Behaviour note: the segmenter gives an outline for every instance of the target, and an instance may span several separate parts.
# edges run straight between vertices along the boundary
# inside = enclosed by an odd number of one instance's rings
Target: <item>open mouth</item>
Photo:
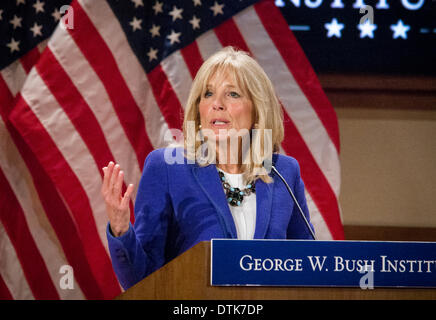
[[[211,122],[212,125],[219,126],[224,126],[228,124],[229,122],[228,120],[222,119],[213,119]]]

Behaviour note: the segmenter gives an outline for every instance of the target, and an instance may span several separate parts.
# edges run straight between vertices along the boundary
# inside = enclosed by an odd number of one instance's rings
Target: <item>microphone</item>
[[[283,177],[277,170],[274,165],[271,165],[271,169],[276,173],[283,182],[284,183],[294,202],[298,208],[300,214],[305,223],[306,227],[309,231],[314,241],[315,239],[316,241],[316,237],[314,233],[299,204],[294,194],[289,186]]]

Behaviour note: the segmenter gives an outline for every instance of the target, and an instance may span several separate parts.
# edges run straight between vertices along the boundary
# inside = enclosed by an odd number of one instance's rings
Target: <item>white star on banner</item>
[[[160,26],[156,26],[154,23],[152,26],[153,27],[149,29],[151,30],[149,30],[152,36],[153,39],[156,36],[160,36]]]
[[[140,6],[144,6],[143,1],[144,0],[130,0],[135,4],[135,8],[139,7]]]
[[[159,13],[163,13],[163,8],[162,10],[163,3],[158,1],[156,1],[156,2],[152,8],[153,8],[155,16],[156,15]]]
[[[41,29],[42,29],[42,25],[39,25],[35,22],[33,27],[29,29],[33,32],[33,36],[35,37],[39,35],[40,36],[42,36]]]
[[[170,15],[172,16],[172,20],[173,22],[176,21],[179,17],[179,19],[183,19],[182,16],[183,9],[180,9],[175,6],[173,6],[173,10],[169,12],[169,16]]]
[[[9,22],[13,25],[14,30],[15,29],[18,27],[22,27],[21,23],[22,19],[23,18],[20,18],[15,15],[14,14],[14,18]]]
[[[132,27],[132,31],[136,31],[138,29],[142,30],[141,23],[142,23],[142,19],[137,19],[135,16],[132,21],[131,20],[130,24]]]
[[[377,25],[373,24],[368,20],[366,20],[365,23],[361,24],[358,24],[358,28],[360,31],[360,38],[363,38],[367,36],[370,38],[374,38],[374,31],[377,29]]]
[[[19,45],[20,41],[16,41],[14,40],[16,39],[12,38],[10,43],[7,44],[7,47],[9,47],[11,51],[9,52],[12,53],[15,51],[19,51]]]
[[[56,8],[51,15],[52,15],[55,21],[56,22],[60,20],[61,19],[61,15],[59,10]]]
[[[338,37],[336,38],[341,38],[341,31],[344,27],[344,24],[338,22],[336,18],[333,18],[331,23],[325,23],[324,27],[328,30],[327,37],[330,38],[334,36]]]
[[[16,6],[18,6],[20,4],[25,4],[25,0],[17,0],[16,2]]]
[[[219,14],[223,14],[223,10],[224,4],[219,4],[215,1],[213,6],[209,8],[213,11],[214,16],[218,15]]]
[[[177,42],[178,43],[180,43],[180,39],[178,38],[182,35],[180,34],[182,33],[178,32],[177,33],[173,30],[172,30],[170,35],[169,35],[166,37],[170,40],[170,44],[172,45]]]
[[[149,52],[147,54],[149,58],[149,62],[153,60],[154,59],[158,60],[157,59],[157,54],[158,50],[153,48],[150,48]]]
[[[398,24],[394,25],[391,25],[390,28],[394,33],[393,35],[393,39],[401,38],[406,39],[407,39],[407,33],[410,29],[410,27],[409,25],[405,25],[401,19],[396,23]]]
[[[3,19],[2,14],[3,14],[3,10],[1,8],[0,11],[0,21]]]
[[[45,11],[43,7],[45,3],[38,0],[37,1],[33,6],[35,8],[36,12],[36,13],[40,12],[44,13]]]
[[[201,0],[193,0],[193,2],[194,6],[198,6],[197,5],[201,6],[202,5]]]
[[[200,23],[201,19],[199,19],[194,15],[192,19],[188,22],[191,23],[192,27],[194,30],[198,28],[200,28]]]

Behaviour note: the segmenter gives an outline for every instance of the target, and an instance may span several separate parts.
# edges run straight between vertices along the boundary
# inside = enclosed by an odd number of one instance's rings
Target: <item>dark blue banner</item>
[[[277,286],[319,286],[360,287],[364,289],[371,289],[375,287],[436,287],[436,243],[428,242],[388,242],[366,241],[317,241],[295,240],[221,240],[213,239],[211,252],[211,284],[219,286],[224,285],[254,285]]]

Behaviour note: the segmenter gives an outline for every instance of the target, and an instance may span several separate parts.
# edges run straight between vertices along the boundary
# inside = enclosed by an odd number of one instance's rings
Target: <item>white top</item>
[[[249,196],[245,196],[240,206],[233,206],[229,205],[229,207],[233,217],[237,232],[238,239],[246,240],[250,240],[254,238],[254,235],[256,223],[256,194],[252,192]],[[226,180],[230,185],[231,187],[238,188],[241,190],[245,189],[246,184],[243,180],[243,174],[230,174],[221,170],[219,171],[223,172]]]

